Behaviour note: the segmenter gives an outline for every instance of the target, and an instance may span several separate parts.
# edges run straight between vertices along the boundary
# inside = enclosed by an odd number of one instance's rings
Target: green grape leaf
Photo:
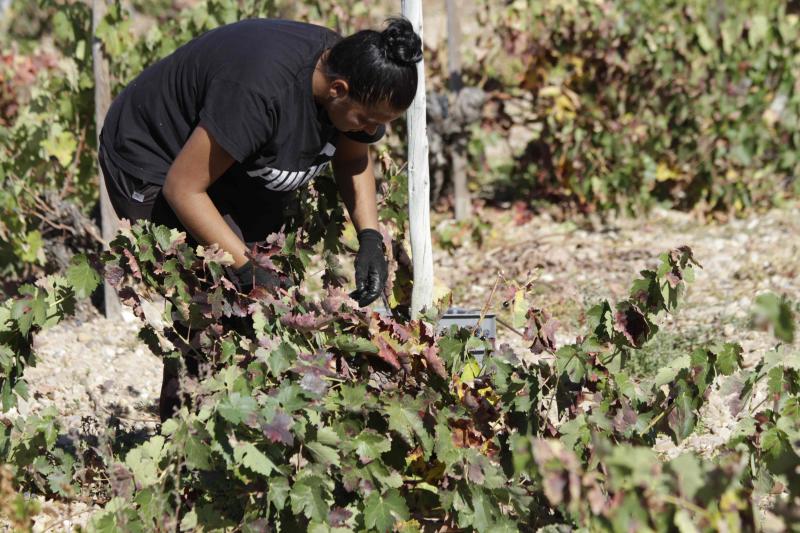
[[[47,314],[48,306],[45,300],[45,296],[39,291],[35,290],[30,298],[26,298],[14,301],[12,308],[11,318],[16,319],[20,333],[25,337],[32,330],[34,326],[40,326],[44,325],[47,319]]]
[[[101,280],[100,276],[94,268],[89,263],[87,258],[82,255],[77,255],[72,259],[70,267],[66,270],[66,279],[73,289],[78,298],[85,298],[89,297],[99,284]]]
[[[685,453],[668,462],[669,468],[677,479],[680,490],[680,496],[687,501],[693,501],[696,494],[705,484],[704,473],[698,458],[693,454],[689,453]]]
[[[558,427],[561,434],[561,440],[567,448],[575,451],[579,454],[591,440],[591,432],[584,414],[582,414]]]
[[[283,477],[271,477],[269,481],[268,498],[271,504],[275,506],[277,510],[281,510],[285,507],[286,501],[289,496],[291,489],[288,480]]]
[[[327,466],[341,466],[339,455],[336,449],[325,445],[319,442],[314,441],[305,444],[306,448],[311,452],[317,462],[319,462]]]
[[[422,445],[425,460],[429,460],[433,447],[433,439],[425,429],[417,410],[413,408],[414,402],[404,402],[394,397],[386,404],[385,411],[388,416],[389,429],[396,432],[411,446],[415,446],[415,441],[414,436],[416,435]]]
[[[69,131],[64,129],[59,123],[55,123],[52,127],[49,137],[42,141],[41,145],[46,157],[52,157],[56,159],[62,167],[67,167],[71,163],[78,145],[78,141],[74,134]]]
[[[346,410],[355,412],[360,411],[366,402],[367,394],[367,389],[365,385],[360,384],[358,385],[344,385],[340,388],[341,404]]]
[[[761,14],[755,14],[750,21],[750,27],[748,31],[748,43],[754,48],[763,40],[767,37],[771,26],[769,21],[765,15]]]
[[[407,505],[401,494],[396,489],[391,489],[382,495],[377,491],[373,491],[366,499],[364,505],[364,515],[365,525],[369,528],[374,528],[381,532],[392,531],[397,520],[406,521],[409,517],[409,510]]]
[[[186,513],[181,520],[179,527],[180,527],[180,531],[196,531],[198,524],[198,516],[196,511],[197,510],[193,509]]]
[[[517,289],[515,292],[512,303],[511,311],[512,315],[512,326],[517,329],[522,328],[527,324],[527,313],[530,307],[525,296],[525,291],[522,289]]]
[[[352,336],[339,335],[331,340],[330,342],[332,346],[344,352],[351,353],[367,353],[378,354],[379,350],[375,344],[366,339],[358,337]]]
[[[772,293],[766,293],[757,296],[755,301],[756,313],[758,317],[767,321],[771,324],[774,335],[779,339],[790,344],[794,341],[795,329],[795,324],[794,315],[791,306],[786,298],[780,297]]]
[[[151,437],[147,442],[129,451],[125,459],[125,463],[130,469],[134,476],[135,482],[140,486],[146,487],[154,484],[158,481],[159,463],[164,453],[165,438],[159,435]]]
[[[315,476],[300,478],[291,488],[290,495],[291,509],[294,514],[303,514],[307,517],[317,521],[322,522],[326,519],[330,506],[326,501],[323,492],[324,484],[321,479]]]
[[[672,431],[677,443],[680,442],[690,435],[694,429],[697,421],[694,402],[686,391],[679,393],[675,400],[675,403],[667,416],[668,426]]]
[[[700,23],[696,26],[695,30],[698,40],[700,47],[707,53],[711,52],[715,49],[715,44],[707,28],[704,24]]]
[[[253,412],[257,410],[258,406],[254,399],[249,396],[243,396],[236,391],[220,402],[217,408],[218,413],[225,419],[233,424],[239,424],[244,420]]]
[[[362,464],[366,464],[372,461],[380,458],[381,454],[388,452],[391,448],[391,443],[388,438],[371,429],[365,429],[348,444],[353,446]]]
[[[272,472],[277,469],[277,466],[262,452],[251,442],[238,443],[234,450],[234,459],[236,463],[264,476],[269,477]]]
[[[20,245],[20,259],[25,262],[44,265],[46,261],[44,242],[41,234],[37,229],[26,233],[24,240]]]
[[[189,435],[184,445],[186,461],[190,467],[205,470],[211,468],[211,448],[201,440],[192,435]]]
[[[581,354],[576,346],[572,345],[562,346],[555,354],[556,360],[556,370],[558,374],[566,374],[570,381],[574,383],[580,383],[586,375],[586,367],[581,357]]]
[[[743,363],[743,350],[740,345],[733,343],[726,343],[716,350],[716,361],[715,365],[718,372],[724,375],[730,375],[739,370]]]

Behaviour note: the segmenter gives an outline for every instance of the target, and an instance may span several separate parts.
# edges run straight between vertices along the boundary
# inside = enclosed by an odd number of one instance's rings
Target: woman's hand
[[[200,244],[207,245],[215,243],[231,254],[234,260],[234,267],[240,267],[247,263],[246,246],[227,224],[207,193],[208,188],[234,163],[234,159],[214,140],[201,123],[194,130],[173,163],[167,175],[163,191],[164,196],[182,224]]]
[[[359,306],[363,307],[371,303],[379,297],[383,292],[388,275],[388,266],[385,256],[383,241],[381,234],[373,229],[364,229],[358,233],[359,248],[355,263],[355,272],[356,290],[350,293],[350,297],[358,301]]]
[[[249,293],[253,288],[257,286],[269,289],[273,289],[280,286],[280,278],[273,272],[267,270],[259,266],[252,261],[248,260],[242,267],[229,269],[229,276],[240,292],[245,293]]]
[[[359,236],[359,249],[356,261],[356,290],[351,293],[351,297],[357,300],[360,306],[366,306],[379,297],[383,292],[388,273],[381,236],[377,229],[378,224],[375,180],[368,145],[341,136],[338,142],[333,164],[334,172],[341,196]]]

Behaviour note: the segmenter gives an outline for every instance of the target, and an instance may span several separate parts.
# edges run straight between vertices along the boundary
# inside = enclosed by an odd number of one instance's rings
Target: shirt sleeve
[[[241,163],[259,150],[272,136],[275,129],[275,113],[271,104],[265,97],[234,82],[220,79],[212,81],[207,92],[203,107],[199,114],[201,121],[217,143],[237,161]]]
[[[385,134],[385,125],[381,124],[373,135],[370,135],[365,132],[342,132],[345,136],[357,142],[367,144],[371,144],[375,143],[381,139]]]

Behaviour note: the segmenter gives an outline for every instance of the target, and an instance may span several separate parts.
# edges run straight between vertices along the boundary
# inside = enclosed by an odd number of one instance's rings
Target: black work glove
[[[371,303],[383,293],[388,274],[388,266],[385,256],[382,235],[375,229],[364,229],[358,233],[359,248],[355,262],[355,273],[356,289],[350,293],[350,297],[358,301],[359,306],[363,307]]]
[[[229,270],[233,282],[241,293],[249,293],[255,286],[259,286],[267,288],[273,288],[279,286],[280,282],[279,278],[272,272],[266,270],[249,260],[245,264],[238,268]]]

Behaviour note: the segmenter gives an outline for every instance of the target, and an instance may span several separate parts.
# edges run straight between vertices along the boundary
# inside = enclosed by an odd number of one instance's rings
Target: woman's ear
[[[336,79],[330,83],[329,88],[329,96],[332,98],[346,98],[349,93],[349,85],[346,80],[340,79]]]

